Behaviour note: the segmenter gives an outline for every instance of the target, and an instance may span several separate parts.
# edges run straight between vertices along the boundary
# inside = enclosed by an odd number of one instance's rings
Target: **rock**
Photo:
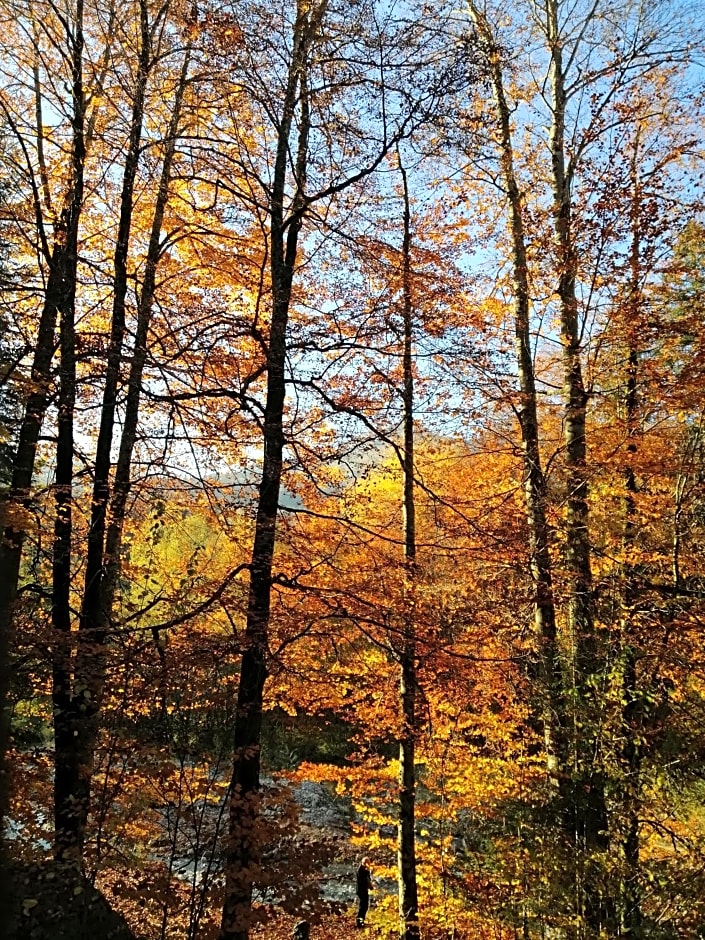
[[[330,864],[324,867],[321,888],[321,898],[327,902],[339,905],[349,905],[355,901],[355,866],[350,862],[339,862]]]
[[[322,784],[312,781],[302,781],[293,791],[294,798],[301,809],[301,820],[305,824],[326,829],[346,829],[348,820],[345,811],[333,798]]]

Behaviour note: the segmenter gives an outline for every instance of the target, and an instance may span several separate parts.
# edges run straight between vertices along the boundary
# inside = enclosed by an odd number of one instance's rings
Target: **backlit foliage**
[[[682,4],[523,2],[505,7],[335,0],[276,4],[125,0],[84,3],[0,0],[0,210],[0,512],[7,546],[22,543],[20,578],[9,586],[10,799],[6,846],[24,865],[52,856],[60,665],[85,716],[95,705],[95,739],[70,755],[92,784],[81,867],[137,935],[151,940],[221,937],[233,749],[243,665],[253,648],[251,573],[271,562],[262,646],[266,667],[260,785],[245,793],[242,826],[255,819],[256,839],[244,880],[253,886],[252,940],[284,940],[302,917],[312,923],[311,940],[353,938],[354,875],[360,856],[370,856],[377,888],[368,926],[375,937],[399,936],[396,878],[400,718],[399,671],[410,621],[414,628],[417,870],[422,940],[579,940],[701,937],[705,928],[705,676],[703,654],[705,511],[702,71],[693,57],[703,36],[703,14]],[[561,695],[550,699],[543,674],[547,641],[534,626],[537,589],[518,361],[516,242],[509,212],[514,197],[523,225],[530,347]],[[571,612],[575,591],[569,512],[576,477],[566,437],[564,273],[571,267],[584,402],[592,647],[585,675]],[[76,358],[66,630],[57,628],[57,426],[66,416],[67,344]],[[284,323],[282,455],[273,558],[258,556],[263,463],[271,458],[272,334]],[[74,184],[80,110],[84,140],[74,300],[55,307],[44,376],[35,360]],[[99,427],[114,405],[104,518],[120,530],[114,557],[104,544],[98,578],[114,577],[108,604],[88,616],[87,558],[96,527]],[[413,318],[415,560],[405,556],[403,346],[407,300]],[[561,108],[572,255],[557,242],[555,116]],[[41,420],[30,492],[18,492],[11,473],[22,421]],[[272,263],[278,212],[292,280],[286,315],[275,321],[285,279]],[[510,192],[497,108],[497,74],[504,84],[516,194]],[[603,801],[591,844],[566,791],[584,811],[594,783]],[[132,129],[141,92],[145,95],[132,194],[124,198]],[[546,759],[553,718],[569,757],[556,776]],[[302,801],[302,782],[336,810],[336,824],[318,818]],[[405,282],[401,165],[409,178],[410,263]],[[550,76],[561,48],[568,98],[556,104]],[[122,315],[115,396],[110,398],[111,338]],[[639,900],[639,936],[625,928],[625,897]],[[98,663],[95,692],[80,671],[85,659]],[[121,275],[119,231],[130,216]],[[546,35],[552,11],[561,35]]]

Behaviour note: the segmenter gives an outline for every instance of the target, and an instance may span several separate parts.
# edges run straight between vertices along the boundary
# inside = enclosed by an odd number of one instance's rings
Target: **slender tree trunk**
[[[258,841],[260,754],[263,696],[268,670],[267,660],[273,560],[281,483],[284,436],[283,423],[286,383],[287,328],[293,277],[302,218],[310,125],[308,75],[309,54],[325,12],[325,0],[317,6],[307,0],[298,0],[292,52],[279,129],[270,204],[270,267],[272,290],[271,324],[267,354],[267,387],[263,426],[263,459],[250,568],[250,587],[233,738],[234,752],[230,793],[229,830],[226,858],[226,886],[220,940],[248,940],[254,872],[260,852]],[[298,134],[294,159],[294,197],[287,219],[284,211],[293,122],[297,103],[299,111]]]
[[[51,374],[55,348],[56,322],[68,297],[67,281],[76,280],[72,270],[76,258],[70,257],[71,247],[76,244],[82,200],[83,183],[81,155],[84,149],[79,122],[74,121],[71,170],[61,211],[55,227],[53,248],[49,254],[38,193],[35,199],[36,222],[41,244],[45,246],[48,274],[45,297],[39,319],[31,373],[30,391],[26,403],[13,462],[11,485],[3,507],[4,530],[0,545],[0,659],[2,666],[0,693],[0,839],[4,830],[2,822],[7,812],[8,792],[6,754],[9,737],[10,719],[7,703],[13,635],[14,609],[17,595],[24,537],[32,509],[31,488],[40,433],[51,393]],[[42,129],[38,128],[36,145],[42,162],[43,144]],[[40,90],[35,89],[36,113],[41,117]],[[40,178],[44,180],[44,170],[40,168]]]
[[[130,480],[132,460],[137,434],[143,374],[147,356],[147,344],[156,287],[156,274],[161,253],[161,234],[170,188],[173,162],[175,156],[184,97],[191,60],[191,47],[186,48],[167,134],[165,151],[157,194],[137,312],[136,332],[129,375],[124,417],[110,505],[109,521],[105,541],[102,609],[110,619],[119,578],[122,536],[131,484]]]
[[[404,447],[403,470],[404,496],[404,546],[406,587],[404,601],[402,643],[400,653],[400,697],[399,786],[398,883],[400,934],[401,940],[415,940],[419,938],[415,829],[416,787],[415,768],[417,666],[416,661],[416,630],[414,605],[416,565],[416,539],[414,481],[414,387],[413,364],[413,309],[411,263],[411,220],[407,175],[399,156],[404,202],[402,260],[403,316],[403,371]]]
[[[559,0],[547,0],[547,24],[551,58],[551,72],[550,76],[552,115],[550,142],[552,170],[554,235],[558,273],[558,291],[564,374],[564,436],[568,474],[566,510],[566,559],[571,582],[569,602],[569,622],[579,676],[594,672],[595,662],[592,605],[592,583],[588,521],[588,487],[586,457],[586,417],[587,395],[584,387],[581,359],[581,332],[576,291],[577,261],[572,228],[572,181],[573,169],[566,161],[565,142],[566,92],[562,56],[562,41],[558,21]]]
[[[35,21],[33,25],[33,36],[35,52],[35,59],[33,67],[34,96],[35,102],[36,149],[42,198],[46,211],[51,213],[52,203],[44,147],[45,137],[43,111],[42,89],[40,80],[39,61],[38,51],[39,47],[38,25]]]
[[[521,398],[519,413],[522,440],[524,471],[524,492],[529,542],[531,572],[535,588],[534,611],[534,628],[538,644],[538,681],[549,778],[556,789],[563,778],[566,762],[564,679],[559,652],[550,552],[550,532],[546,515],[546,484],[541,462],[536,388],[530,334],[530,294],[522,200],[515,171],[510,109],[505,94],[500,53],[487,18],[471,3],[470,11],[477,29],[487,47],[498,129],[502,172],[509,210],[509,226],[512,243],[512,282],[514,298],[515,350]]]
[[[594,677],[600,667],[593,622],[592,578],[589,535],[588,480],[586,453],[586,422],[587,396],[584,385],[581,360],[581,330],[576,289],[577,261],[573,231],[572,179],[574,168],[566,158],[565,129],[567,98],[559,15],[560,0],[545,0],[546,32],[550,54],[550,98],[552,118],[549,139],[552,173],[553,226],[558,278],[557,288],[563,358],[563,421],[566,471],[565,557],[569,584],[567,624],[572,650],[574,718],[572,749],[572,779],[568,783],[566,825],[576,841],[577,858],[575,890],[579,935],[596,936],[610,914],[611,902],[603,897],[591,878],[582,877],[580,859],[607,848],[607,821],[604,780],[599,755],[599,709],[595,700]]]
[[[622,711],[622,750],[623,778],[621,801],[621,813],[623,817],[623,826],[621,850],[625,867],[619,907],[619,937],[625,940],[639,940],[644,936],[639,882],[640,878],[640,852],[639,819],[642,756],[639,742],[640,718],[636,655],[628,634],[630,623],[629,613],[634,601],[635,589],[632,565],[627,561],[625,567],[623,638]],[[633,468],[628,467],[625,474],[625,506],[626,512],[624,538],[625,555],[628,559],[635,529],[634,496],[637,490]],[[635,405],[637,356],[633,346],[629,352],[629,371],[627,399],[627,413],[629,422],[630,410]],[[636,447],[631,441],[628,445],[628,453],[635,453]]]
[[[36,189],[34,199],[37,230],[47,264],[48,272],[45,295],[36,336],[30,388],[20,429],[17,450],[14,458],[11,486],[5,502],[6,522],[0,545],[0,658],[7,678],[0,680],[0,701],[6,701],[13,636],[14,608],[19,580],[24,534],[31,508],[31,489],[39,437],[50,397],[51,370],[55,351],[56,323],[68,301],[68,282],[75,282],[75,250],[83,196],[83,166],[90,130],[84,133],[85,115],[85,98],[74,100],[72,154],[67,184],[54,230],[53,245],[50,250],[42,210],[52,213],[53,207],[44,152],[43,112],[39,70],[36,65],[33,69],[37,153],[40,187]],[[4,707],[0,715],[0,834],[8,797],[4,766],[9,729],[9,715]],[[74,96],[81,63],[76,58],[82,54],[83,37],[80,29],[70,37]],[[102,64],[103,78],[108,66],[116,10],[112,2],[110,9],[108,38]],[[69,655],[64,642],[57,642],[57,656]],[[35,50],[39,56],[39,30],[34,28]],[[62,667],[57,664],[60,685],[64,684]],[[98,113],[94,108],[93,123]]]
[[[39,436],[50,394],[51,368],[54,353],[55,333],[64,246],[65,230],[60,229],[61,240],[57,240],[50,262],[47,290],[40,318],[31,375],[31,388],[20,429],[18,445],[14,460],[11,486],[3,507],[4,527],[3,537],[0,541],[0,659],[2,669],[0,728],[0,840],[4,829],[2,823],[8,808],[8,775],[6,760],[10,726],[8,695],[10,675],[10,658],[13,647],[13,624],[24,537],[31,510],[31,488]],[[68,221],[64,213],[62,225]]]
[[[65,772],[66,779],[73,775],[69,791],[78,795],[73,801],[77,822],[79,840],[73,850],[80,852],[90,803],[91,776],[100,717],[100,706],[105,679],[106,653],[105,642],[120,568],[119,559],[122,534],[130,485],[130,470],[137,429],[142,374],[146,358],[148,329],[154,300],[156,272],[161,250],[160,236],[166,206],[191,55],[189,47],[185,56],[168,130],[165,153],[157,195],[141,293],[139,298],[135,347],[132,358],[125,415],[110,507],[110,520],[105,537],[105,549],[101,554],[104,569],[98,578],[99,596],[95,591],[96,579],[91,582],[93,589],[90,594],[86,583],[81,628],[78,635],[75,668],[60,676],[62,687],[67,682],[71,693],[63,698],[63,707],[72,714],[66,747],[77,754],[77,759],[69,762]],[[122,261],[116,261],[116,280],[125,273],[127,242],[119,239],[116,254],[122,253]],[[137,153],[139,142],[133,125],[133,154]],[[106,499],[110,496],[108,481],[104,478]],[[105,532],[105,506],[101,526]],[[89,598],[91,606],[87,606],[86,594]],[[96,490],[99,483],[96,469]],[[124,318],[124,292],[122,298]]]
[[[117,239],[114,254],[113,306],[99,430],[94,466],[90,524],[87,540],[84,590],[80,614],[71,708],[74,714],[74,746],[77,752],[77,778],[71,784],[81,831],[85,831],[89,809],[90,791],[105,670],[104,646],[110,611],[104,606],[103,580],[105,569],[104,545],[107,509],[110,492],[111,455],[124,336],[127,287],[127,262],[134,201],[134,187],[138,166],[142,134],[145,96],[152,55],[151,33],[146,0],[140,0],[140,48],[128,146],[125,158]]]
[[[9,698],[9,692],[11,673],[10,659],[11,643],[10,623],[6,621],[0,624],[0,878],[4,884],[9,884],[9,847],[4,836],[5,820],[9,807],[9,767],[8,754],[11,718],[11,708]],[[0,934],[4,933],[9,934],[10,902],[7,891],[0,894]]]
[[[624,873],[621,887],[617,930],[623,940],[640,940],[643,934],[639,885],[640,866],[639,819],[641,778],[640,717],[636,653],[631,637],[631,614],[637,592],[633,559],[636,528],[635,496],[638,490],[633,460],[637,450],[636,440],[638,413],[637,385],[638,381],[638,351],[636,345],[635,332],[641,319],[641,196],[636,163],[638,140],[638,130],[631,167],[632,183],[632,240],[630,252],[630,283],[627,330],[628,343],[626,391],[624,409],[627,438],[627,458],[624,474],[623,584],[621,633],[622,685],[620,699],[623,703],[621,721],[622,761],[620,840],[619,850],[624,860]]]
[[[644,936],[639,885],[640,869],[639,817],[642,757],[639,736],[641,728],[636,653],[630,636],[631,612],[636,594],[634,566],[630,559],[634,550],[636,477],[631,460],[637,449],[634,439],[636,431],[637,385],[638,356],[634,341],[630,338],[627,365],[627,389],[625,399],[625,413],[628,437],[625,479],[623,551],[625,559],[624,563],[623,612],[621,628],[622,689],[620,699],[623,703],[621,720],[622,766],[620,828],[621,844],[619,848],[624,861],[624,872],[620,893],[618,917],[618,936],[627,940],[637,940]]]
[[[82,207],[85,152],[84,137],[85,105],[83,83],[83,1],[77,0],[72,35],[72,100],[73,104],[72,199],[67,212],[66,239],[61,258],[61,273],[58,309],[60,317],[60,361],[55,493],[56,510],[53,560],[52,623],[54,635],[53,691],[55,750],[54,798],[55,802],[55,851],[58,858],[78,862],[84,834],[75,783],[78,777],[79,753],[76,744],[72,702],[71,605],[73,442],[74,411],[76,388],[75,326],[74,320],[78,255],[78,221]]]

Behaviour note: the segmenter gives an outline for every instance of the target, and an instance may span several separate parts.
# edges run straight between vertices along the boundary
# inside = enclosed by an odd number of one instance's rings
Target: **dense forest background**
[[[701,938],[705,933],[705,281],[703,11],[683,0],[468,0],[467,4],[382,0],[193,0],[0,0],[0,636],[2,868],[28,873],[16,916],[24,936],[50,917],[39,883],[71,876],[75,898],[97,888],[139,938],[288,937],[297,918],[311,922],[313,938],[353,936],[354,867],[362,854],[371,857],[379,897],[367,930],[405,940]],[[306,786],[343,820],[334,834],[301,807]],[[335,871],[351,886],[348,900],[325,889]]]

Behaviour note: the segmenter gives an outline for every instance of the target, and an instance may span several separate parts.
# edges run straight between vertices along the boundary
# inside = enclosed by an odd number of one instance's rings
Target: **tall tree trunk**
[[[250,587],[233,738],[234,752],[230,792],[229,829],[226,857],[226,883],[220,940],[248,940],[251,917],[253,874],[259,855],[258,835],[261,732],[264,688],[268,674],[267,661],[273,561],[281,482],[284,439],[283,421],[286,385],[287,330],[292,284],[303,211],[310,125],[308,75],[310,52],[325,12],[326,0],[316,5],[308,0],[298,0],[292,52],[279,127],[270,204],[270,265],[272,300],[270,333],[267,354],[267,386],[263,425],[263,459],[250,568]],[[293,120],[298,104],[299,120],[293,171],[293,202],[285,218],[285,202]]]
[[[398,852],[398,887],[400,930],[401,940],[417,940],[420,936],[418,920],[418,896],[416,866],[415,823],[416,793],[415,783],[416,701],[417,674],[415,609],[416,537],[414,486],[414,387],[413,364],[413,310],[411,260],[411,229],[410,206],[407,176],[398,148],[404,203],[402,261],[403,325],[403,401],[404,451],[403,457],[405,590],[401,647],[399,654],[400,681],[399,803]]]
[[[45,137],[39,65],[39,43],[41,33],[38,24],[33,24],[34,47],[37,61],[32,70],[35,107],[36,138],[35,143],[39,173],[39,186],[34,188],[34,206],[38,238],[48,269],[46,289],[35,342],[30,388],[20,428],[17,450],[14,456],[11,486],[5,501],[6,522],[0,545],[0,702],[6,701],[10,670],[9,660],[13,644],[14,608],[19,580],[24,533],[31,507],[31,489],[39,437],[50,395],[51,370],[55,351],[56,322],[66,297],[65,282],[73,263],[67,256],[68,249],[76,240],[82,206],[83,170],[78,154],[87,150],[91,126],[97,118],[98,109],[94,108],[88,129],[84,131],[85,111],[79,127],[74,119],[72,150],[69,175],[54,229],[53,244],[50,249],[43,212],[52,213],[54,204],[51,196],[44,150]],[[5,759],[9,730],[9,714],[6,708],[0,708],[0,845],[8,798],[5,768]],[[111,0],[106,43],[98,83],[102,85],[108,67],[115,22],[115,3]],[[74,76],[76,69],[75,47],[71,53]],[[22,133],[13,125],[14,132],[19,140]]]
[[[594,671],[595,663],[592,604],[592,583],[588,521],[588,487],[586,457],[586,415],[587,397],[583,380],[581,358],[581,332],[576,291],[577,260],[573,236],[572,205],[572,186],[573,168],[566,159],[565,143],[566,95],[562,55],[562,40],[558,20],[559,0],[547,0],[547,34],[551,58],[550,79],[552,119],[550,138],[554,235],[558,276],[558,291],[564,375],[564,436],[567,470],[566,531],[566,558],[570,579],[569,624],[578,674],[584,676]]]
[[[553,227],[558,279],[557,287],[563,360],[563,420],[566,473],[565,555],[569,589],[567,609],[567,625],[572,651],[573,690],[572,780],[568,781],[566,824],[576,841],[576,915],[579,925],[577,934],[597,935],[610,914],[611,902],[604,899],[590,876],[584,878],[580,859],[607,848],[607,825],[604,783],[599,754],[599,711],[595,698],[594,677],[600,667],[594,632],[588,501],[588,477],[586,455],[586,421],[587,399],[582,373],[581,352],[582,341],[576,289],[577,261],[573,230],[572,186],[574,167],[566,157],[565,130],[567,95],[562,49],[563,39],[559,23],[560,0],[545,0],[545,26],[550,55],[550,102],[552,119],[549,137],[551,164]]]
[[[111,455],[124,336],[127,287],[127,264],[134,198],[134,186],[138,167],[142,135],[145,96],[152,55],[152,33],[148,19],[146,0],[140,0],[140,47],[127,152],[125,157],[117,238],[114,254],[113,307],[98,438],[94,466],[90,525],[87,538],[85,580],[79,623],[71,704],[73,714],[77,777],[71,784],[81,833],[85,831],[89,808],[90,790],[105,670],[104,648],[110,611],[104,607],[103,581],[105,569],[104,544],[107,508],[110,492]]]
[[[530,333],[530,295],[522,199],[515,171],[510,109],[505,94],[500,51],[487,18],[471,3],[470,12],[479,33],[488,50],[489,68],[495,106],[503,180],[508,201],[512,254],[512,283],[514,298],[515,350],[521,398],[519,416],[522,439],[524,474],[524,493],[529,541],[531,572],[535,588],[534,611],[534,629],[538,645],[538,683],[549,779],[556,789],[563,778],[566,762],[564,678],[559,653],[550,551],[550,532],[546,515],[546,483],[541,464],[537,401]]]
[[[643,935],[643,926],[639,885],[640,867],[639,817],[642,759],[639,738],[641,729],[636,652],[630,635],[631,613],[636,593],[634,565],[630,560],[634,548],[636,476],[630,460],[636,452],[634,437],[636,429],[637,383],[638,356],[634,341],[630,338],[627,365],[627,387],[625,406],[628,439],[624,505],[625,515],[623,541],[624,561],[623,614],[621,626],[622,692],[620,698],[623,703],[621,726],[622,751],[621,820],[621,852],[624,862],[624,871],[619,908],[619,937],[628,940],[639,940]]]
[[[641,196],[637,165],[639,134],[638,128],[631,164],[632,199],[631,214],[630,281],[627,311],[627,354],[624,411],[627,439],[627,458],[624,470],[624,492],[622,617],[620,627],[620,654],[622,662],[622,687],[619,699],[623,703],[620,729],[622,773],[620,783],[620,842],[618,849],[623,858],[624,870],[619,900],[618,933],[625,940],[640,940],[643,934],[639,886],[640,866],[639,815],[642,759],[639,739],[641,731],[636,653],[631,634],[631,617],[637,591],[635,567],[632,560],[635,548],[636,520],[635,496],[638,490],[633,460],[637,450],[636,438],[638,415],[637,383],[638,379],[638,355],[636,335],[642,312],[641,271]]]
[[[82,207],[85,152],[84,138],[85,104],[83,84],[83,0],[77,0],[72,35],[72,114],[73,136],[72,161],[72,200],[68,207],[65,243],[61,258],[61,277],[57,307],[60,318],[60,360],[55,492],[56,511],[53,560],[52,623],[54,635],[53,691],[55,750],[54,798],[55,802],[55,852],[58,858],[75,861],[79,860],[83,836],[82,818],[77,806],[75,783],[78,776],[79,753],[76,744],[72,705],[71,604],[71,568],[74,407],[76,390],[75,307],[78,254],[78,221]]]
[[[109,519],[105,541],[102,609],[110,619],[120,572],[120,556],[127,503],[131,486],[131,471],[133,451],[136,443],[143,374],[147,356],[147,344],[156,288],[156,275],[161,252],[161,234],[170,188],[173,162],[175,156],[184,97],[191,60],[191,46],[185,52],[166,139],[165,151],[157,194],[138,305],[135,338],[129,375],[122,432],[111,497]]]
[[[0,656],[2,684],[0,690],[0,835],[3,845],[4,821],[8,807],[8,771],[6,759],[10,727],[10,713],[8,697],[11,670],[10,659],[13,647],[14,606],[16,602],[24,537],[31,510],[31,489],[39,437],[50,394],[51,369],[54,352],[57,313],[60,302],[60,287],[65,249],[66,225],[71,221],[66,210],[61,217],[56,243],[50,259],[48,284],[40,318],[31,373],[31,391],[28,397],[20,430],[17,450],[14,458],[11,485],[3,506],[4,531],[0,544]]]
[[[72,295],[67,285],[75,282],[75,248],[83,195],[83,160],[82,114],[75,116],[73,124],[72,159],[62,206],[55,226],[53,246],[49,248],[43,217],[39,192],[35,192],[34,206],[39,241],[43,248],[48,267],[46,291],[39,319],[30,378],[30,387],[19,432],[17,448],[13,459],[11,484],[3,506],[4,530],[0,545],[0,702],[0,839],[3,843],[4,821],[8,804],[8,773],[6,765],[6,755],[9,737],[10,717],[7,701],[13,640],[14,607],[16,602],[24,538],[31,511],[31,488],[40,433],[49,400],[57,318]],[[38,127],[36,147],[42,163],[43,131]],[[41,97],[39,88],[35,85],[35,110],[41,119]],[[43,184],[45,172],[40,165],[40,176]],[[74,48],[73,65],[76,70],[76,52]],[[74,101],[74,105],[82,106],[82,102]]]

